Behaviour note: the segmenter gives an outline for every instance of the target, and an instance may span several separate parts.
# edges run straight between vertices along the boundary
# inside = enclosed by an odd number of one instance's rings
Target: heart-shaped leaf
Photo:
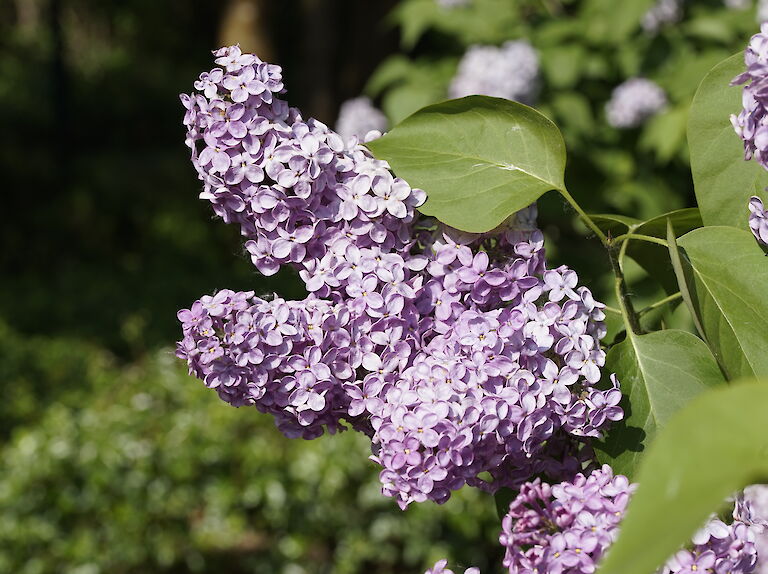
[[[376,157],[388,162],[396,174],[427,193],[428,200],[420,209],[424,214],[434,216],[445,224],[468,232],[485,232],[493,229],[514,213],[536,201],[543,194],[551,189],[564,190],[565,148],[561,134],[551,121],[530,107],[503,99],[480,96],[470,96],[425,107],[406,119],[384,136],[367,144]]]
[[[704,393],[675,415],[654,441],[640,466],[637,476],[639,486],[628,507],[617,540],[608,552],[597,574],[652,574],[681,546],[687,542],[712,512],[716,512],[728,495],[750,484],[768,480],[768,380],[758,382],[744,382]]]
[[[671,417],[691,400],[707,389],[723,384],[725,380],[707,345],[697,337],[684,331],[664,330],[641,335],[629,333],[626,340],[611,348],[606,359],[606,371],[617,373],[624,396],[625,419],[611,429],[605,441],[596,445],[599,461],[611,465],[616,473],[624,474],[632,478],[647,446],[653,441],[658,431],[665,426]]]
[[[758,246],[751,233],[730,227],[716,226],[694,230],[678,240],[687,288],[690,293],[691,304],[701,323],[706,340],[729,379],[747,376],[768,376],[768,259]]]

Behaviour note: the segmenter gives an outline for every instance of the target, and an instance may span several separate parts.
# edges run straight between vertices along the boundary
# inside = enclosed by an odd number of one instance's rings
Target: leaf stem
[[[679,291],[646,307],[637,312],[639,317],[649,312],[662,306],[675,301],[682,298],[682,294]]]
[[[639,317],[634,307],[628,292],[623,272],[623,260],[629,241],[624,241],[617,254],[615,247],[608,248],[609,259],[615,276],[614,288],[627,332],[628,336],[635,334],[637,335],[642,334],[642,329],[639,321]]]
[[[611,306],[605,305],[603,308],[604,311],[610,313],[619,315],[623,315],[621,310]]]
[[[629,240],[638,240],[656,244],[661,246],[668,247],[668,243],[664,240],[656,237],[639,234],[635,234],[631,231],[621,235],[613,239],[613,243],[626,242]]]
[[[589,217],[565,188],[558,190],[566,201],[570,204],[579,215],[584,222],[595,234],[606,247],[610,247],[611,242],[590,217]]]

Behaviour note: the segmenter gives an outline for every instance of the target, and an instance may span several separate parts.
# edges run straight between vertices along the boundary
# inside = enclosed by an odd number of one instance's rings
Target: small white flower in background
[[[531,105],[534,101],[538,92],[539,61],[537,53],[527,41],[508,41],[500,47],[476,45],[470,47],[463,56],[449,88],[450,98],[458,98],[470,95],[483,95],[504,98]]]
[[[679,22],[682,17],[683,0],[658,0],[654,6],[646,12],[643,18],[642,23],[643,30],[647,33],[655,35],[662,26]]]
[[[744,10],[748,8],[752,5],[752,0],[724,0],[724,4],[727,8],[731,9],[740,10]]]
[[[436,0],[437,4],[444,9],[451,9],[459,7],[467,6],[467,5],[471,4],[472,0]]]
[[[637,127],[650,117],[656,114],[666,106],[667,100],[664,92],[656,83],[644,78],[631,78],[618,86],[614,89],[610,100],[606,106],[606,115],[609,125],[616,128],[623,129]]]
[[[768,0],[758,0],[757,9],[757,19],[758,23],[762,23],[768,21]]]
[[[388,122],[386,116],[376,108],[368,97],[363,96],[351,99],[342,103],[336,125],[336,130],[346,141],[355,136],[361,141],[371,141],[366,136],[371,132],[377,132],[377,137],[388,128]]]

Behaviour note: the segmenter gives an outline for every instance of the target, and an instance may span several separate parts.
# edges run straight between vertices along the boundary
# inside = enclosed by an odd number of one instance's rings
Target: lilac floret
[[[758,557],[755,574],[768,574],[768,485],[749,485],[737,498],[734,513],[734,518],[747,524],[754,533]]]
[[[735,78],[731,84],[744,84],[742,95],[742,111],[737,115],[731,115],[731,121],[736,132],[744,142],[746,160],[754,159],[768,170],[768,115],[767,111],[768,97],[768,23],[762,23],[761,32],[752,36],[744,56],[746,71]]]
[[[627,505],[636,486],[623,475],[614,476],[610,467],[606,465],[588,475],[579,473],[572,480],[553,485],[537,480],[524,484],[503,520],[500,542],[506,549],[504,564],[510,574],[530,574],[556,572],[563,574],[592,574],[601,558],[616,538]],[[678,552],[659,570],[660,574],[707,572],[746,574],[754,572],[757,557],[754,528],[738,519],[729,525],[717,519],[711,519],[693,538],[690,546]]]
[[[749,225],[751,230],[758,242],[764,246],[768,246],[768,212],[765,208],[762,201],[759,197],[754,196],[750,199],[749,206]]]

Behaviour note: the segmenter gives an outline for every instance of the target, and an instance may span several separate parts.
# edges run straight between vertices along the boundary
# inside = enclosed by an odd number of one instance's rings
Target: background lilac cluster
[[[637,127],[649,118],[663,109],[668,103],[663,89],[652,81],[645,78],[636,77],[628,79],[614,89],[610,100],[606,105],[606,118],[609,124],[615,128],[624,129]]]
[[[449,87],[449,97],[458,98],[470,95],[483,95],[508,99],[531,105],[535,102],[539,89],[539,64],[537,51],[525,40],[507,41],[501,47],[478,45],[471,46],[464,54],[458,66],[457,72]]]
[[[588,475],[579,474],[571,481],[553,485],[537,480],[523,485],[518,496],[510,505],[509,511],[503,520],[500,541],[506,548],[504,563],[511,574],[557,573],[562,574],[592,574],[600,559],[616,538],[620,522],[635,486],[622,475],[613,476],[611,468],[606,465]],[[691,546],[676,553],[659,572],[663,574],[701,572],[744,574],[753,572],[756,562],[755,533],[750,525],[738,518],[730,525],[714,518],[693,537]]]
[[[381,465],[382,490],[402,505],[429,499],[441,502],[466,483],[496,491],[500,486],[516,486],[540,471],[557,478],[576,474],[590,453],[585,438],[599,436],[607,425],[623,416],[617,382],[598,388],[605,356],[598,342],[605,335],[603,307],[566,267],[547,269],[541,232],[535,227],[535,208],[524,209],[491,234],[465,234],[418,217],[415,210],[425,195],[391,174],[386,163],[375,159],[353,138],[347,142],[320,122],[304,119],[278,96],[283,92],[280,69],[234,47],[215,52],[218,67],[201,75],[194,94],[182,96],[192,160],[204,187],[202,195],[224,221],[238,224],[254,264],[263,274],[272,274],[285,264],[297,270],[310,295],[303,301],[264,300],[249,292],[220,291],[179,312],[184,334],[177,354],[188,361],[190,370],[234,406],[251,405],[274,416],[278,426],[287,436],[309,438],[344,428],[343,421],[372,438],[373,459]]]

